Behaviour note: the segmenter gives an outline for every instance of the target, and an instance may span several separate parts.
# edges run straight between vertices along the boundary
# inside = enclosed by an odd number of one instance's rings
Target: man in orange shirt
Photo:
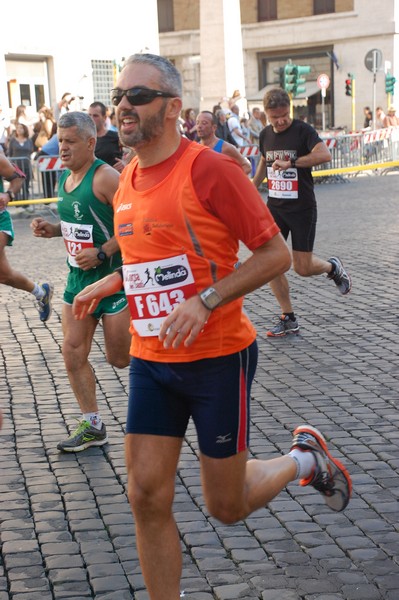
[[[125,447],[128,475],[128,493],[136,525],[137,546],[144,579],[151,600],[179,599],[182,564],[180,541],[172,511],[177,466],[188,422],[191,416],[197,431],[204,497],[209,512],[224,523],[235,523],[269,502],[290,482],[299,478],[302,485],[311,485],[321,492],[331,509],[342,511],[349,501],[351,490],[350,478],[343,466],[330,455],[323,437],[314,427],[303,425],[296,428],[290,453],[270,460],[248,460],[250,388],[257,361],[256,332],[242,309],[243,296],[290,268],[289,251],[275,223],[257,191],[235,162],[181,136],[176,127],[182,104],[181,78],[175,67],[163,57],[142,53],[128,58],[110,98],[116,107],[120,136],[123,143],[135,150],[136,156],[123,172],[114,200],[115,230],[123,257],[123,269],[84,289],[75,299],[73,310],[77,320],[94,310],[101,298],[121,288],[123,281],[132,316],[131,370]],[[240,239],[253,254],[236,269]]]

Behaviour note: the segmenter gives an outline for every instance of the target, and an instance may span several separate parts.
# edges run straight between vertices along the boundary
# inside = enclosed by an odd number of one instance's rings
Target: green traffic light
[[[311,71],[311,67],[309,66],[298,66],[297,69],[297,74],[298,76],[310,73]]]
[[[396,78],[392,75],[388,73],[387,72],[385,79],[385,90],[386,94],[394,94],[394,87],[396,82]]]
[[[288,92],[294,97],[300,93],[306,93],[306,89],[303,85],[306,84],[306,79],[301,76],[311,72],[311,66],[301,66],[290,63],[287,63],[284,68],[284,89]]]

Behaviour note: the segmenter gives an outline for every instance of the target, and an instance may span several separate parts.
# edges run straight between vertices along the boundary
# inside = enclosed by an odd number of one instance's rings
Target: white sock
[[[287,454],[296,461],[297,469],[296,479],[301,479],[306,478],[310,476],[314,468],[316,463],[314,455],[311,451],[303,451],[297,448],[295,448]]]
[[[83,416],[84,420],[88,421],[91,425],[93,427],[99,430],[101,430],[102,424],[102,420],[100,415],[99,412],[93,412],[91,413],[84,413]]]
[[[34,287],[31,293],[35,296],[36,299],[40,301],[43,297],[44,297],[45,293],[44,289],[39,285],[36,283],[34,283]]]

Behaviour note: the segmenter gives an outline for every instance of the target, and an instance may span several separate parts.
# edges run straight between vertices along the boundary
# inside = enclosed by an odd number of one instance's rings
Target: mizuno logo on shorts
[[[222,435],[218,435],[216,439],[216,443],[219,444],[221,444],[231,442],[232,438],[231,437],[231,433],[227,433],[229,434]]]

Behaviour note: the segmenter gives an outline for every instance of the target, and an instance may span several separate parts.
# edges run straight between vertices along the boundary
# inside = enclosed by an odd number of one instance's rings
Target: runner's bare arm
[[[249,175],[251,172],[251,165],[250,161],[241,154],[237,149],[237,148],[225,141],[222,147],[222,153],[232,158],[240,165],[243,170],[245,174]]]
[[[123,288],[123,282],[122,273],[118,271],[113,273],[94,283],[86,287],[80,292],[75,297],[72,308],[72,312],[76,320],[81,320],[94,311],[102,299],[118,292]]]
[[[218,281],[212,286],[222,299],[220,306],[239,298],[267,283],[290,268],[291,262],[291,256],[287,245],[281,234],[277,234],[270,240],[256,249],[253,253],[240,267],[224,278]],[[178,348],[182,342],[187,347],[193,343],[203,328],[211,312],[202,304],[199,294],[178,305],[164,321],[160,331],[159,338],[164,344],[165,348]]]
[[[119,175],[118,171],[109,165],[105,164],[98,168],[93,179],[93,193],[100,201],[112,206],[114,196],[119,184]],[[82,270],[86,271],[99,266],[102,262],[97,257],[99,250],[98,246],[97,247],[87,248],[76,254],[76,261],[78,265]],[[109,257],[119,251],[119,247],[115,236],[114,236],[101,245],[101,250],[105,252],[106,256]]]
[[[266,177],[266,161],[263,155],[261,155],[255,174],[252,180],[252,181],[257,189]]]
[[[32,230],[35,237],[48,238],[57,237],[61,236],[61,223],[51,223],[38,216],[32,221],[30,226]]]
[[[117,170],[108,164],[104,164],[96,170],[93,180],[93,193],[100,201],[113,206],[113,198],[118,187],[120,175]]]
[[[331,156],[330,152],[324,142],[320,142],[315,145],[311,152],[309,154],[298,157],[295,162],[295,166],[298,168],[307,168],[319,165],[331,161]],[[284,160],[278,159],[274,161],[272,166],[273,170],[285,170],[291,167],[291,160]]]

